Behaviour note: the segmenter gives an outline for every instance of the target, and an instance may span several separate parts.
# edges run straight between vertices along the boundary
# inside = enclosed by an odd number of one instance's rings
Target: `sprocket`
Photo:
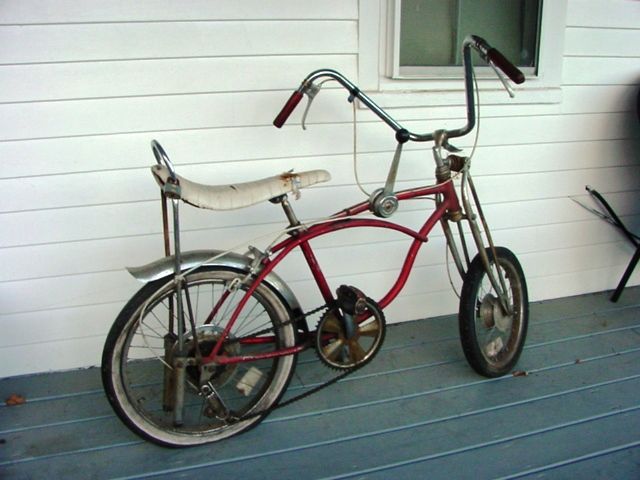
[[[318,324],[316,332],[316,351],[320,359],[325,365],[338,370],[347,370],[360,367],[369,362],[379,350],[383,342],[386,331],[386,324],[384,315],[378,304],[369,298],[364,298],[364,309],[352,316],[335,307],[325,312]]]
[[[202,325],[196,328],[196,335],[198,347],[203,356],[210,354],[214,347],[221,337],[223,330],[219,327],[211,325]],[[208,379],[215,387],[222,387],[232,378],[238,366],[237,364],[231,364],[227,365],[218,365],[215,369],[206,371]],[[231,356],[235,356],[240,355],[240,345],[234,341],[233,337],[229,336],[229,341],[224,343],[222,349],[222,353]],[[202,380],[202,375],[199,367],[193,365],[186,368],[187,374],[194,385],[200,384]],[[195,356],[195,352],[196,342],[192,333],[190,332],[185,341],[185,345],[189,356]],[[176,344],[173,348],[178,348]]]

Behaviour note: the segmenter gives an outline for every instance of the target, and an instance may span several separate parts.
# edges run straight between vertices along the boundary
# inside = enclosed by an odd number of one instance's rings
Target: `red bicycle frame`
[[[398,277],[391,288],[378,303],[382,309],[389,305],[397,296],[406,284],[417,255],[422,245],[428,241],[428,236],[435,224],[444,218],[448,212],[460,212],[460,204],[452,181],[448,180],[439,184],[400,191],[396,194],[398,201],[436,195],[439,199],[436,208],[418,231],[397,224],[386,220],[370,218],[364,219],[351,218],[369,210],[369,202],[365,201],[341,211],[332,216],[329,222],[315,224],[305,229],[298,229],[296,234],[275,245],[272,249],[273,259],[267,258],[262,262],[262,268],[236,307],[217,343],[210,353],[203,359],[203,363],[230,364],[271,358],[298,353],[305,349],[306,345],[300,345],[249,356],[235,356],[219,355],[225,340],[248,300],[268,274],[295,248],[300,248],[311,271],[313,277],[325,302],[330,305],[335,299],[310,244],[310,240],[323,235],[341,230],[362,227],[384,228],[397,231],[413,238]],[[214,312],[220,307],[216,306]]]

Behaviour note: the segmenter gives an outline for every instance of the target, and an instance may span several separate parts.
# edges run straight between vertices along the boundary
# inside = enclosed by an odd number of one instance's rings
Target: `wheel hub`
[[[223,330],[219,327],[211,325],[204,325],[196,328],[196,332],[197,344],[203,357],[209,355],[222,335]],[[215,387],[220,387],[226,384],[236,371],[238,364],[228,364],[226,365],[209,365],[206,370],[209,377],[209,382]],[[225,342],[222,347],[221,355],[235,356],[240,354],[240,344],[233,342]],[[186,368],[187,374],[194,384],[200,384],[201,379],[199,366],[190,366]],[[191,334],[186,340],[185,344],[188,357],[194,357],[196,353],[196,342]],[[232,340],[231,335],[227,340]]]
[[[504,314],[503,310],[497,297],[491,294],[487,294],[482,301],[480,308],[480,314],[483,324],[487,329],[496,328],[502,332],[506,332],[511,326],[513,318],[513,315]]]

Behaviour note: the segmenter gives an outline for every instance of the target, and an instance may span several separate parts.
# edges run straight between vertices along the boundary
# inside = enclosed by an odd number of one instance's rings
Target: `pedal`
[[[366,309],[366,297],[362,291],[353,286],[341,285],[337,290],[337,303],[339,308],[344,312],[350,315],[361,314]]]

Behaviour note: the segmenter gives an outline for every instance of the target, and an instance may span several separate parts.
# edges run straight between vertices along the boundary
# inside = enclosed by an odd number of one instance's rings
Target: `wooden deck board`
[[[354,478],[489,478],[510,477],[577,478],[640,478],[640,288],[627,289],[618,305],[610,303],[604,293],[533,303],[528,343],[518,367],[529,375],[488,380],[478,376],[467,366],[458,341],[456,319],[450,316],[390,326],[384,349],[370,365],[341,382],[309,398],[275,412],[257,428],[221,443],[184,450],[163,449],[139,439],[125,428],[113,414],[102,392],[97,369],[4,379],[0,381],[0,399],[17,392],[28,398],[25,406],[0,408],[0,478],[82,477],[97,478],[201,478],[205,473],[234,478]],[[308,351],[299,361],[298,372],[287,395],[295,395],[331,374]]]

